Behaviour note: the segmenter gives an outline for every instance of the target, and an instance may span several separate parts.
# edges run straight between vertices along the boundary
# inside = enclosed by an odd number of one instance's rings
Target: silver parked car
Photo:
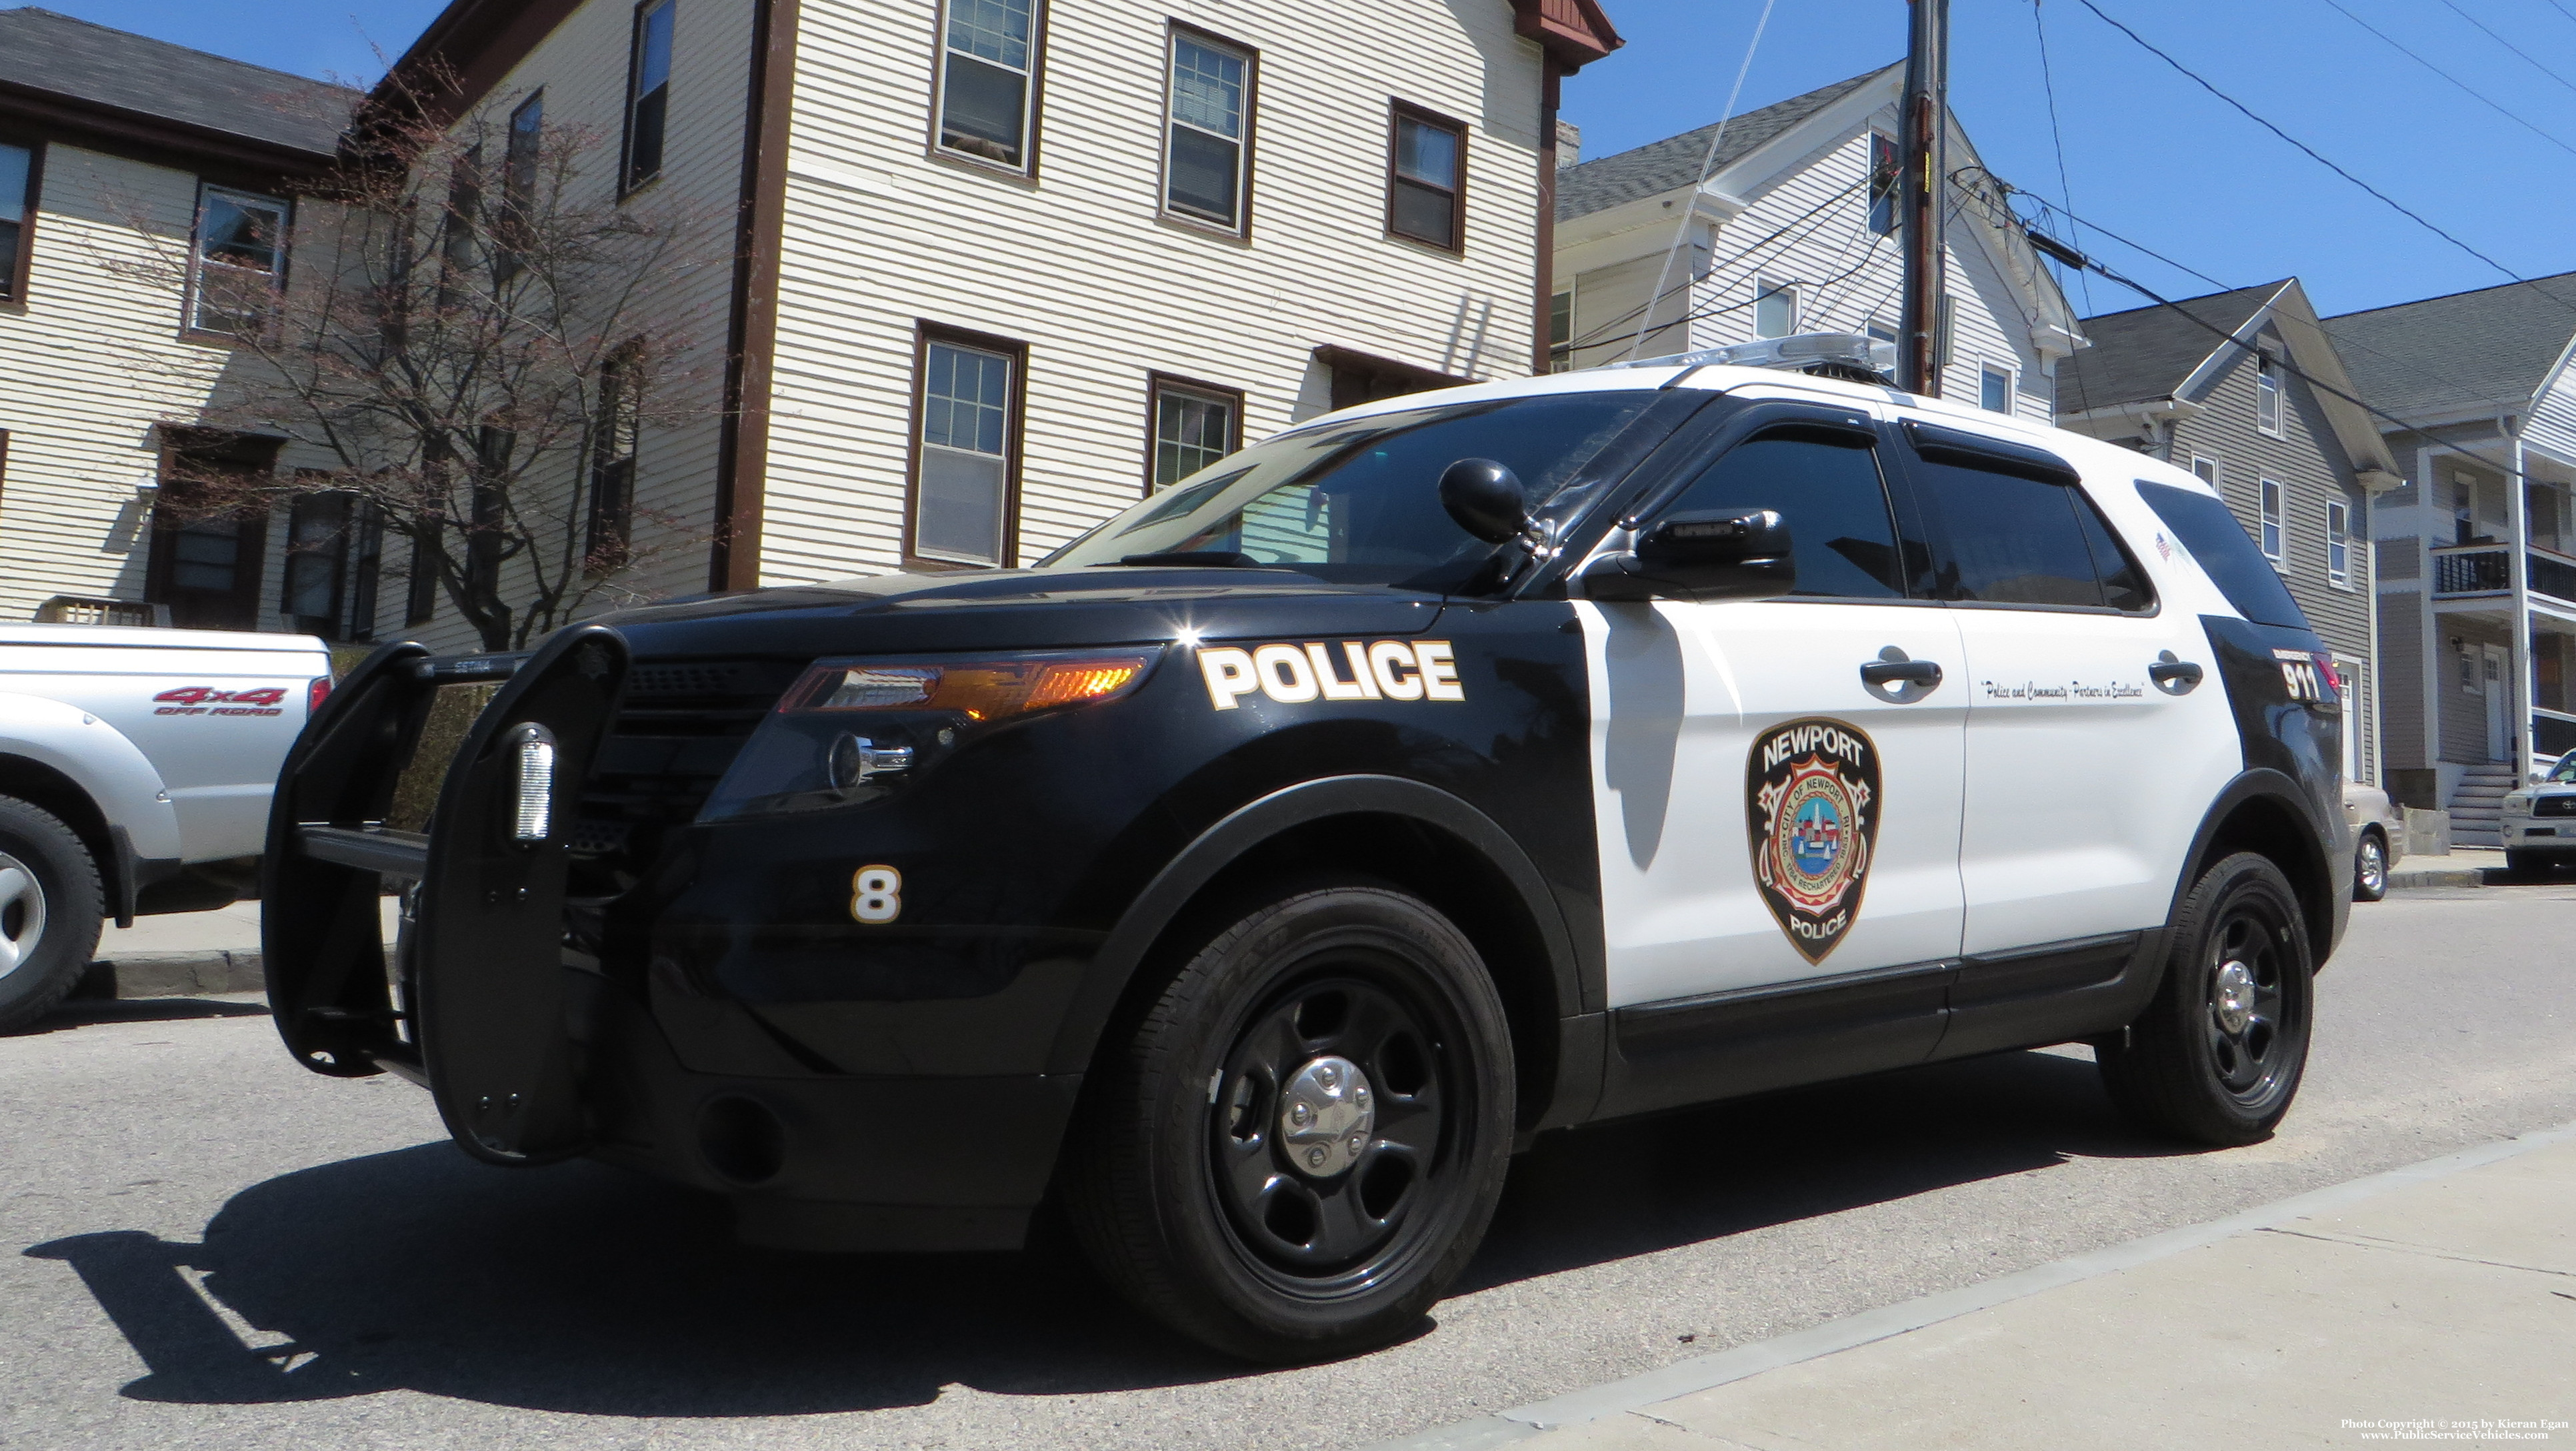
[[[2354,843],[2352,890],[2355,901],[2376,902],[2386,895],[2390,871],[2403,854],[2405,836],[2402,818],[2385,791],[2377,786],[2347,782],[2343,789],[2344,810]]]

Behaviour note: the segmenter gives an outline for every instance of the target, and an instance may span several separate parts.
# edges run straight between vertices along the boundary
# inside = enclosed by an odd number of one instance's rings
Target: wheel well
[[[2238,852],[2250,852],[2266,857],[2284,874],[2299,898],[2319,968],[2334,945],[2333,893],[2344,889],[2340,875],[2331,870],[2315,846],[2313,834],[2284,803],[2258,795],[2237,804],[2214,830],[2199,860],[2193,864],[2192,882],[2212,865]]]
[[[89,853],[98,872],[111,917],[121,916],[120,904],[125,900],[120,861],[107,820],[87,792],[69,777],[42,763],[18,756],[0,755],[0,796],[11,796],[52,814],[72,830]]]
[[[1525,1129],[1543,1117],[1556,1083],[1560,1007],[1543,936],[1524,899],[1502,870],[1467,842],[1435,825],[1397,814],[1364,813],[1327,817],[1299,824],[1262,841],[1220,869],[1166,925],[1131,984],[1121,1016],[1187,954],[1248,909],[1248,899],[1274,893],[1281,881],[1330,875],[1371,877],[1424,899],[1469,938],[1496,983],[1513,1039],[1518,1119]]]

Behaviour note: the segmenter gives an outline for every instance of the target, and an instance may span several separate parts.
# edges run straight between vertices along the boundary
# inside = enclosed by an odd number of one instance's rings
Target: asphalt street
[[[447,1144],[426,1096],[398,1080],[324,1081],[294,1068],[255,1002],[102,1003],[0,1044],[0,1246],[0,1410],[0,1447],[535,1447],[1349,1447],[1474,1416],[2576,1118],[2576,886],[2431,890],[2356,909],[2348,942],[2319,984],[2320,1027],[2305,1091],[2275,1139],[2245,1150],[2194,1152],[2136,1136],[2113,1117],[2082,1049],[2018,1053],[1554,1137],[1518,1161],[1498,1225],[1465,1282],[1417,1339],[1367,1357],[1307,1370],[1249,1371],[1193,1349],[1126,1310],[1061,1252],[944,1258],[811,1257],[733,1247],[719,1203],[590,1164],[517,1172],[477,1167]]]

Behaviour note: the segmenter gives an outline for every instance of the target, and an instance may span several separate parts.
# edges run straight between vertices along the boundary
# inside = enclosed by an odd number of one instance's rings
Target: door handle
[[[1909,659],[1901,648],[1890,646],[1882,649],[1877,659],[1863,663],[1858,670],[1865,689],[1882,700],[1902,704],[1918,701],[1938,687],[1944,677],[1940,665],[1935,661]]]
[[[2206,672],[2200,664],[2182,661],[2171,651],[2161,652],[2159,659],[2148,666],[2148,673],[2157,688],[2167,694],[2178,696],[2190,693],[2203,681]]]

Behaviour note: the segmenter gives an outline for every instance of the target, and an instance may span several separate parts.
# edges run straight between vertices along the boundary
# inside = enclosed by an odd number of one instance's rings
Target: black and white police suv
[[[288,763],[270,832],[264,943],[276,1023],[296,1059],[323,1075],[397,1073],[426,1085],[464,1152],[498,1166],[593,1156],[731,1196],[749,1241],[829,1250],[1017,1247],[1041,1204],[1058,1205],[1106,1278],[1170,1325],[1238,1356],[1293,1361],[1374,1346],[1414,1326],[1477,1248],[1514,1149],[1542,1131],[1966,1055],[2087,1039],[2121,1108],[2152,1129],[2216,1145],[2260,1139],[2289,1107],[2312,1034],[2311,980],[2346,920],[2337,680],[2323,647],[2221,501],[2185,472],[2078,436],[1793,368],[1740,366],[1742,351],[1386,399],[1292,428],[1139,503],[1027,570],[865,578],[645,608],[558,632],[531,655],[435,658],[415,643],[383,647],[332,695]],[[441,688],[501,682],[449,765],[425,835],[384,825],[395,778]],[[374,903],[385,881],[416,884],[389,982]],[[1854,372],[1863,338],[1763,345]]]

